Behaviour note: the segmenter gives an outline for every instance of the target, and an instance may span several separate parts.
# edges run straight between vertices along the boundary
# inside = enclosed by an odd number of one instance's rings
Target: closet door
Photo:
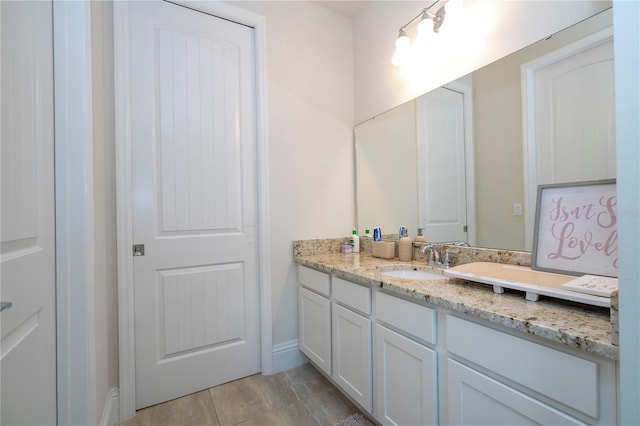
[[[260,352],[257,200],[254,35],[252,28],[165,1],[127,2],[130,17],[131,157],[131,198],[134,245],[144,245],[144,250],[132,250],[135,309],[136,406],[142,408],[260,372]]]
[[[54,193],[54,129],[52,3],[45,1],[0,1],[1,57],[1,192],[1,294],[3,305],[1,316],[1,425],[34,424],[56,424],[56,343]]]

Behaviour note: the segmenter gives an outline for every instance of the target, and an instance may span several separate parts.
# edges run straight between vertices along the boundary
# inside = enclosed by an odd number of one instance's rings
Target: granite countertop
[[[297,253],[294,257],[295,262],[349,280],[381,289],[416,301],[425,302],[457,312],[463,313],[502,326],[518,330],[558,343],[616,360],[618,359],[618,348],[612,344],[612,334],[609,309],[594,307],[542,297],[536,302],[526,301],[523,292],[506,290],[502,295],[494,293],[491,286],[453,278],[442,277],[447,281],[439,280],[432,281],[403,279],[384,276],[379,273],[378,267],[384,265],[402,265],[410,264],[415,267],[428,270],[426,263],[421,261],[404,262],[375,258],[368,253],[355,254],[330,253],[313,255]]]

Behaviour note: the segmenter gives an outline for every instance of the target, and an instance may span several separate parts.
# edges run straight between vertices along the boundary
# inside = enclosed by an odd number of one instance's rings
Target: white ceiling
[[[325,8],[348,18],[352,18],[354,16],[367,4],[369,0],[317,0],[315,1],[310,1],[310,2]]]

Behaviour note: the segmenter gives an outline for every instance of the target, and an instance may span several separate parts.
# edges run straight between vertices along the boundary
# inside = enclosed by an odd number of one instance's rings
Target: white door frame
[[[462,78],[443,85],[443,87],[463,94],[464,132],[465,178],[466,189],[467,229],[467,241],[469,245],[476,246],[476,224],[475,185],[474,138],[473,125],[474,121],[473,112],[473,93],[472,82],[464,78]]]
[[[613,39],[613,27],[608,27],[575,42],[533,60],[521,65],[522,107],[523,174],[524,196],[525,250],[532,250],[537,192],[536,154],[535,115],[535,96],[534,92],[535,86],[534,80],[536,72],[540,69],[607,42]]]
[[[55,156],[56,264],[57,370],[58,424],[94,424],[97,420],[95,348],[94,244],[93,153],[92,66],[91,59],[91,15],[89,2],[53,1],[54,88],[55,129],[54,134]]]
[[[121,421],[135,415],[135,356],[132,237],[131,168],[130,110],[129,63],[129,7],[127,2],[114,2],[114,61],[116,148],[116,182],[118,261],[119,377],[119,408]],[[266,25],[264,17],[249,11],[217,1],[175,1],[170,2],[254,28],[256,79],[256,130],[258,197],[259,299],[260,309],[261,369],[263,374],[270,374],[272,370],[272,340],[269,224],[268,159],[266,109]]]

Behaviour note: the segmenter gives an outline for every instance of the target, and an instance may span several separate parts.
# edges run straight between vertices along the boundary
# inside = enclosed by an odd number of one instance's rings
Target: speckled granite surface
[[[525,301],[523,292],[512,292],[508,291],[503,294],[495,294],[490,286],[445,277],[441,280],[429,281],[400,279],[380,275],[378,266],[396,264],[410,264],[417,268],[431,269],[422,261],[404,262],[374,258],[369,253],[345,254],[326,252],[322,254],[312,254],[305,250],[299,250],[294,256],[294,260],[299,264],[333,274],[339,277],[375,287],[409,298],[473,316],[495,324],[514,329],[574,348],[580,349],[612,359],[618,359],[618,348],[612,344],[612,329],[608,309],[594,307],[542,298],[537,302]]]
[[[611,320],[612,340],[612,344],[619,347],[619,291],[614,291],[611,297],[611,307],[610,312]]]
[[[438,244],[442,249],[443,254],[446,249],[450,249],[451,262],[450,266],[454,266],[474,262],[493,262],[524,266],[531,266],[531,253],[527,252],[473,247],[462,247],[443,244]],[[340,253],[340,244],[344,243],[348,238],[339,238],[302,240],[293,241],[293,247],[294,257],[299,256],[307,256],[317,254],[336,253]],[[413,242],[413,260],[428,261],[428,256],[422,253],[422,249],[430,243],[417,243]],[[371,249],[372,237],[360,237],[360,251],[366,253],[371,253]],[[393,234],[388,234],[383,236],[383,241],[396,241],[396,258],[397,256],[397,236]]]

